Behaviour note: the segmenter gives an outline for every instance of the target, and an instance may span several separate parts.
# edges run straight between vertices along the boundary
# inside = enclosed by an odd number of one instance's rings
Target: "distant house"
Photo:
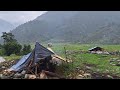
[[[89,48],[89,52],[95,54],[110,54],[102,48],[100,47],[94,47],[90,49]]]
[[[104,49],[100,47],[94,47],[88,50],[91,52],[92,51],[103,51]]]

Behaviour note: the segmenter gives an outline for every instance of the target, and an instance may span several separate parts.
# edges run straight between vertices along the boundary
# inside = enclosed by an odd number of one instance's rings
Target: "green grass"
[[[101,45],[102,47],[109,51],[120,51],[120,45]]]
[[[118,58],[120,61],[120,57],[119,56],[109,55],[101,55],[86,53],[87,54],[75,53],[77,54],[73,54],[68,56],[67,57],[72,59],[73,61],[74,59],[74,62],[69,64],[66,64],[66,63],[59,67],[62,68],[64,70],[64,74],[67,75],[71,73],[72,73],[73,69],[74,71],[76,67],[80,67],[82,69],[86,68],[87,64],[88,66],[90,65],[92,71],[102,73],[108,73],[115,74],[120,76],[120,66],[113,66],[110,64],[110,60],[113,58]],[[82,50],[84,51],[88,51],[88,49],[93,47],[95,46],[99,46],[103,48],[108,51],[120,51],[120,45],[101,45],[89,44],[91,45],[87,44],[76,44],[60,43],[53,43],[53,47],[52,48],[55,52],[56,54],[60,55],[60,56],[65,58],[66,57],[64,47],[68,51],[78,51]],[[7,60],[17,60],[21,58],[21,56],[12,55],[10,56],[5,56],[3,57]],[[45,44],[41,44],[44,45],[46,48],[47,46],[47,44],[43,43]],[[32,49],[34,48],[34,44],[32,44]]]
[[[77,67],[84,68],[87,64],[90,65],[94,65],[92,66],[91,67],[92,71],[102,73],[108,73],[116,75],[119,75],[120,77],[120,66],[114,66],[110,64],[110,60],[113,58],[117,58],[120,59],[120,57],[119,56],[109,55],[103,55],[93,54],[85,53],[87,54],[83,54],[77,53],[79,54],[73,54],[67,57],[73,58],[71,59],[74,60],[73,64],[70,64],[68,65],[69,69],[67,68],[65,72],[65,74],[67,74],[71,73],[71,70],[73,70]],[[63,52],[65,52],[64,48],[65,46],[66,50],[71,51],[78,51],[82,50],[84,51],[88,51],[88,49],[93,47],[97,45],[94,45],[90,45],[86,44],[82,45],[78,44],[56,44],[54,45],[53,45],[52,49],[59,55],[63,57],[65,57],[65,53]],[[105,50],[110,51],[119,51],[120,49],[120,45],[98,45],[99,46],[103,47]]]
[[[114,56],[109,56],[109,55],[105,57],[103,55],[89,54],[77,54],[75,58],[73,59],[75,60],[74,65],[79,66],[84,66],[84,64],[89,64],[94,65],[92,68],[93,71],[95,71],[99,70],[100,73],[104,73],[119,74],[120,76],[120,67],[118,66],[113,66],[109,63],[110,59],[116,57]]]
[[[2,57],[6,60],[17,60],[21,58],[23,56],[12,55],[10,56],[4,56]]]

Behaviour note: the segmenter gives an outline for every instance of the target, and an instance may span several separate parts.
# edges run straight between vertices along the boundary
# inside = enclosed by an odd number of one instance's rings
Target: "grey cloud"
[[[36,17],[41,15],[42,14],[46,12],[47,11],[0,11],[0,18],[4,20],[8,21],[14,24],[15,23],[20,23],[21,24],[27,22],[27,21],[35,19]]]

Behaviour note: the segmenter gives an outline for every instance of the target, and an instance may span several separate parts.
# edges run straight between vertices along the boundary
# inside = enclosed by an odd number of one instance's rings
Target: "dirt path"
[[[0,63],[5,61],[6,60],[2,57],[0,57]]]

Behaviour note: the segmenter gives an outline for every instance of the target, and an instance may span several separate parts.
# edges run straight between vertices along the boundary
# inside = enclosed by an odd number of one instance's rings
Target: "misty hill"
[[[37,41],[44,42],[72,42],[89,43],[93,43],[112,44],[119,44],[120,42],[120,29],[120,12],[110,12],[100,11],[102,12],[96,11],[88,11],[90,12],[84,11],[50,11],[36,18],[35,20],[31,21],[30,21],[19,26],[11,32],[15,35],[15,36],[18,41],[22,43],[28,43]]]
[[[2,34],[2,32],[8,32],[13,29],[14,29],[14,26],[10,23],[7,21],[0,19],[0,37]]]

